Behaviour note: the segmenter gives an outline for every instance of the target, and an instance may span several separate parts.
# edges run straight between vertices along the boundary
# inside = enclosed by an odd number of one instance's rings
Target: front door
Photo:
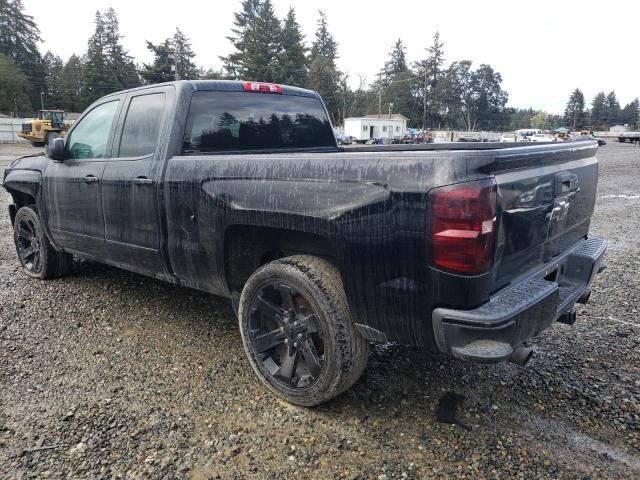
[[[80,119],[67,136],[65,158],[63,162],[52,161],[44,175],[47,221],[53,237],[57,244],[67,249],[100,257],[104,246],[104,223],[101,193],[101,181],[104,168],[110,154],[116,114],[119,106],[119,98],[114,98],[97,105]]]
[[[159,185],[164,158],[158,148],[161,130],[167,125],[163,125],[163,112],[165,105],[170,105],[169,98],[173,91],[170,86],[136,92],[127,98],[116,133],[113,149],[114,154],[105,167],[102,185],[102,192],[105,222],[106,253],[108,259],[138,271],[153,273],[163,273],[163,264],[161,254],[161,236],[159,204]]]

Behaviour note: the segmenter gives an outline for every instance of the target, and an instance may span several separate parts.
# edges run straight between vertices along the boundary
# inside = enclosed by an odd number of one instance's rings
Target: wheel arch
[[[19,207],[30,204],[36,204],[42,188],[42,176],[41,172],[32,170],[10,170],[4,180],[3,185],[7,191],[11,194],[15,204]]]
[[[12,197],[13,205],[9,207],[9,211],[12,225],[13,227],[17,211],[21,208],[28,205],[33,205],[38,213],[43,223],[43,227],[45,234],[55,250],[63,251],[54,241],[48,227],[47,214],[42,196],[43,178],[40,170],[16,169],[8,172],[3,185]]]
[[[335,241],[326,235],[279,227],[252,225],[232,225],[227,228],[224,235],[224,273],[226,282],[235,304],[240,292],[248,279],[259,267],[276,259],[294,255],[311,255],[325,258],[335,265],[340,270],[341,256]]]

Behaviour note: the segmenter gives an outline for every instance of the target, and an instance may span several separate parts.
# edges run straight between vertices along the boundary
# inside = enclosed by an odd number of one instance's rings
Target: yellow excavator
[[[38,117],[22,124],[22,130],[18,136],[29,141],[34,147],[41,147],[46,145],[55,138],[62,136],[71,126],[64,121],[64,111],[60,110],[38,110]]]

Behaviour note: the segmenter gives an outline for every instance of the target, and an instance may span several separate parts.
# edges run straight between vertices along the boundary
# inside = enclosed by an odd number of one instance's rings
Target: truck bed
[[[596,142],[583,142],[517,145],[493,143],[364,146],[289,152],[232,152],[177,156],[167,161],[164,200],[167,210],[168,251],[176,275],[194,278],[191,286],[223,295],[232,295],[223,279],[205,273],[223,269],[230,241],[217,238],[244,225],[248,229],[266,227],[278,230],[300,230],[331,241],[342,265],[346,290],[357,316],[379,331],[392,332],[392,339],[415,344],[429,344],[431,325],[405,321],[426,314],[435,307],[472,308],[487,301],[494,292],[509,285],[516,277],[530,272],[586,237],[594,203],[597,177]],[[427,236],[427,193],[443,186],[488,179],[496,182],[498,190],[497,234],[493,266],[487,275],[459,276],[430,266]],[[564,173],[579,180],[580,187],[566,217],[550,228],[549,216],[554,207],[556,180]],[[180,220],[190,211],[201,226],[197,239]],[[185,253],[185,244],[194,251]]]

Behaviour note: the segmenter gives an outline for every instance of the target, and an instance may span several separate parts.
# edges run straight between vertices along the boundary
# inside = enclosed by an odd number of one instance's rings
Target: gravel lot
[[[41,283],[19,273],[6,206],[9,198],[0,190],[0,478],[346,478],[350,479],[433,478],[640,478],[640,295],[640,147],[611,143],[599,150],[601,179],[592,232],[609,239],[608,269],[597,278],[590,304],[580,309],[579,320],[573,327],[558,324],[537,339],[535,357],[525,369],[509,364],[478,366],[431,355],[423,351],[391,345],[375,346],[365,374],[353,388],[328,404],[312,409],[297,408],[276,399],[263,388],[245,359],[235,318],[227,301],[91,262],[77,262],[71,276]],[[456,424],[438,422],[439,403],[443,397],[451,404],[459,403]],[[10,160],[35,149],[0,145],[0,173]]]

